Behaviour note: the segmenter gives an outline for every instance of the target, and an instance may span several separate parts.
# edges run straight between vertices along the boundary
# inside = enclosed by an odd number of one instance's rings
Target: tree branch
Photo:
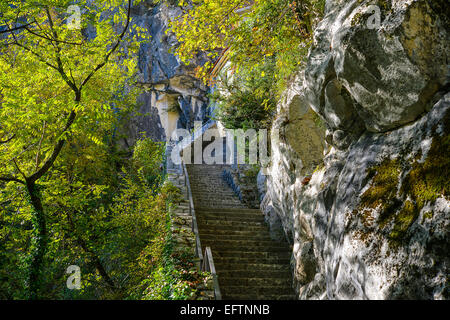
[[[57,143],[51,155],[45,162],[43,166],[27,179],[28,182],[28,180],[34,182],[38,180],[40,178],[50,169],[57,158],[62,149],[64,145],[66,140],[64,138],[60,138]],[[76,113],[73,109],[69,115],[67,122],[61,134],[65,134],[74,122],[76,117]]]
[[[112,53],[116,52],[115,51],[119,46],[122,41],[125,34],[128,28],[130,22],[131,14],[131,8],[132,0],[129,0],[128,2],[127,21],[125,26],[117,41],[113,47],[107,54],[103,62],[97,65],[94,69],[80,85],[80,89],[89,81],[91,77],[107,63]]]
[[[10,182],[12,181],[20,183],[25,185],[27,184],[23,181],[17,178],[13,177],[7,177],[3,176],[5,177],[0,176],[0,181]]]
[[[5,144],[9,142],[13,139],[15,138],[15,134],[14,133],[11,137],[3,141],[0,141],[0,145],[3,144]]]
[[[32,30],[27,27],[25,27],[26,31],[36,36],[47,40],[52,42],[61,43],[72,45],[83,45],[80,43],[70,42],[62,40],[54,39],[50,38],[45,35],[42,35]]]
[[[17,31],[18,30],[25,29],[29,26],[35,23],[33,22],[20,26],[18,26],[13,28],[9,28],[9,27],[8,25],[8,30],[6,30],[0,31],[0,34],[11,32]]]
[[[36,56],[40,61],[44,63],[48,66],[58,71],[58,67],[55,66],[45,60],[42,56],[35,52],[33,50],[26,46],[21,44],[18,42],[16,37],[14,35],[15,40],[12,44],[16,45],[26,50]]]
[[[48,66],[56,70],[58,70],[56,66],[53,65],[46,61],[46,59],[39,54],[35,52],[30,48],[24,45],[20,44],[14,32],[12,32],[11,33],[11,29],[9,25],[5,20],[5,23],[8,29],[7,32],[10,32],[14,40],[13,44],[14,44],[26,50],[36,56],[40,61],[44,63]]]
[[[26,180],[27,178],[23,171],[20,169],[17,163],[16,159],[13,159],[13,162],[15,166],[18,171],[24,178]]]
[[[55,45],[56,51],[56,58],[58,67],[58,71],[62,77],[65,82],[72,88],[76,95],[78,95],[81,90],[81,88],[79,89],[68,77],[64,70],[64,69],[60,56],[61,50],[57,41]],[[48,7],[46,7],[46,12],[49,22],[50,27],[53,34],[53,38],[57,40],[58,40],[58,36],[54,27],[53,21],[50,13]]]
[[[44,121],[42,132],[41,139],[40,138],[38,149],[36,154],[35,165],[35,170],[37,171],[39,167],[39,160],[40,152],[42,145],[43,140],[44,138],[46,127],[46,121]]]

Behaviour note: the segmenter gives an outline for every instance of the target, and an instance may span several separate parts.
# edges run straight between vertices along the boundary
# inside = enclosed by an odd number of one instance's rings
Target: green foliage
[[[6,144],[0,144],[0,175],[7,176],[23,175],[29,177],[41,168],[44,162],[50,158],[57,142],[62,140],[84,136],[98,144],[102,143],[101,137],[95,135],[95,128],[104,123],[117,121],[110,103],[113,99],[116,110],[123,110],[134,103],[134,92],[124,92],[123,86],[133,78],[137,60],[129,54],[137,51],[136,41],[124,37],[122,41],[130,41],[129,46],[120,46],[114,51],[108,48],[120,43],[120,37],[114,30],[113,21],[121,25],[126,23],[126,9],[123,1],[96,1],[97,6],[86,6],[86,1],[79,1],[79,6],[88,11],[83,13],[81,23],[82,29],[69,29],[65,22],[67,7],[71,1],[63,0],[37,2],[27,1],[11,1],[9,6],[2,11],[2,18],[9,29],[18,25],[17,21],[30,21],[31,25],[25,29],[4,34],[0,41],[0,80],[1,86],[0,131],[0,139],[15,137]],[[95,28],[96,37],[91,39],[85,36],[84,31],[88,26]],[[107,63],[112,59],[117,63]]]
[[[151,186],[157,185],[161,183],[161,178],[163,178],[161,174],[161,170],[163,169],[162,164],[164,161],[165,148],[165,144],[160,142],[155,142],[149,139],[144,139],[142,140],[138,140],[135,146],[133,156],[134,161],[135,165],[139,168],[137,171],[141,179],[145,181]]]
[[[123,187],[111,206],[112,218],[112,226],[114,230],[109,241],[111,252],[112,265],[119,267],[111,271],[122,285],[123,297],[131,299],[189,299],[195,292],[196,284],[203,280],[203,275],[197,272],[193,265],[193,256],[175,254],[172,239],[170,209],[177,202],[181,200],[180,190],[167,182],[162,183],[161,170],[157,175],[163,156],[161,144],[153,142],[149,139],[143,139],[136,144],[132,161],[124,179]],[[152,179],[143,179],[142,172],[152,173]]]
[[[311,41],[313,27],[322,14],[325,2],[324,0],[271,0],[244,1],[236,0],[212,0],[208,1],[200,0],[192,0],[192,6],[182,6],[186,3],[180,0],[179,4],[188,12],[177,20],[172,22],[170,31],[175,33],[181,43],[176,52],[184,62],[188,63],[200,51],[207,52],[210,58],[215,59],[218,55],[219,49],[228,49],[229,58],[239,73],[242,68],[247,69],[259,68],[265,62],[265,57],[273,57],[276,70],[274,77],[279,88],[283,88],[290,76],[303,61]],[[208,72],[212,65],[211,61],[199,69],[198,75],[206,81],[210,80]]]
[[[162,265],[154,270],[150,276],[141,283],[145,288],[142,299],[147,300],[185,300],[193,298],[199,285],[205,283],[208,275],[205,273],[198,272],[193,263],[194,257],[188,254],[184,254],[180,256],[174,255],[169,245]]]
[[[263,0],[251,1],[229,0],[193,0],[191,5],[185,7],[186,2],[180,1],[179,5],[187,12],[179,18],[171,22],[171,27],[167,32],[173,32],[181,43],[175,51],[184,63],[188,64],[201,52],[206,52],[210,60],[197,69],[197,75],[207,83],[218,86],[212,97],[217,102],[218,108],[216,116],[227,128],[269,128],[272,120],[276,102],[298,68],[304,62],[312,40],[312,30],[324,11],[325,0]],[[219,77],[213,67],[219,56],[219,52],[223,52],[223,59],[231,61],[232,69],[225,68]],[[215,73],[210,74],[211,68]]]
[[[86,138],[87,145],[72,145],[60,158],[60,166],[42,183],[41,196],[45,203],[48,235],[48,245],[45,253],[43,270],[40,274],[43,286],[39,293],[39,298],[54,299],[151,299],[157,298],[176,299],[187,298],[196,291],[192,281],[201,281],[201,275],[194,271],[184,271],[192,266],[192,257],[179,258],[173,255],[170,227],[171,223],[170,208],[181,199],[179,190],[168,182],[164,183],[160,166],[163,159],[162,144],[146,139],[137,142],[132,159],[120,161],[119,152],[110,147],[96,144]],[[1,211],[0,220],[2,249],[0,263],[0,297],[11,299],[27,298],[26,275],[28,271],[27,263],[30,237],[32,233],[31,216],[33,208],[22,196],[27,194],[20,185],[9,183],[1,190],[1,201],[17,197],[17,201],[8,201],[7,211]],[[80,266],[82,279],[82,290],[68,290],[65,285],[66,278],[65,269],[72,264]],[[99,268],[103,269],[113,286],[104,278]],[[151,173],[152,179],[145,179],[142,173]],[[120,173],[114,168],[122,168]],[[158,293],[161,286],[165,289]],[[97,155],[93,158],[91,152]]]
[[[141,282],[159,268],[162,262],[168,236],[170,220],[169,211],[170,199],[176,196],[179,191],[163,186],[155,185],[153,181],[151,185],[139,174],[145,170],[153,171],[158,170],[159,163],[155,162],[153,167],[144,168],[138,165],[147,159],[134,157],[131,166],[131,170],[126,172],[120,194],[116,196],[111,207],[111,226],[115,231],[110,234],[107,251],[111,250],[111,264],[119,268],[111,271],[112,275],[117,277],[127,295],[139,298],[142,292]],[[155,152],[149,156],[161,157],[157,150],[145,149],[149,152]],[[143,145],[152,146],[151,142],[138,144],[140,149]]]
[[[0,4],[3,30],[0,39],[0,245],[0,298],[7,299],[39,298],[44,299],[76,299],[141,297],[144,289],[140,284],[149,275],[162,266],[168,241],[169,207],[176,198],[176,190],[169,186],[162,187],[163,178],[161,168],[164,146],[147,140],[139,141],[132,160],[125,160],[123,152],[117,150],[111,137],[120,124],[119,119],[124,119],[131,113],[138,91],[133,86],[138,45],[146,37],[141,29],[132,24],[130,15],[131,1],[114,0],[102,1],[76,1],[82,10],[81,29],[69,29],[66,24],[68,0],[36,1],[14,1]],[[65,269],[70,265],[77,265],[82,269],[82,290],[67,290]],[[89,28],[96,36],[88,35]]]
[[[211,97],[216,104],[216,112],[215,117],[223,123],[226,128],[235,129],[241,128],[246,129],[252,128],[256,129],[265,128],[269,128],[275,112],[276,106],[276,95],[274,85],[274,66],[273,59],[266,58],[266,63],[257,68],[246,70],[242,69],[238,74],[227,70],[221,74],[216,88]]]
[[[242,182],[248,185],[256,185],[257,181],[257,176],[260,170],[260,167],[257,165],[252,165],[243,170],[243,174],[240,178],[241,181],[239,182]]]

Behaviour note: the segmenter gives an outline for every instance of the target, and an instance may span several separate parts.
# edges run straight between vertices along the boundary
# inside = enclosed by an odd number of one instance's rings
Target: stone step
[[[189,179],[191,185],[200,184],[211,183],[215,185],[228,185],[221,174],[208,173],[203,176],[200,176],[195,178]]]
[[[200,210],[196,208],[195,209],[199,216],[203,216],[214,219],[214,218],[221,217],[234,217],[238,218],[253,217],[258,217],[264,219],[264,215],[260,212],[251,212],[245,211],[244,212],[245,208],[237,207],[239,208],[224,208],[220,211],[216,210],[210,210],[208,211],[204,210]],[[227,209],[234,210],[236,211],[228,211],[230,212],[224,211]]]
[[[194,175],[190,174],[190,181],[213,181],[222,182],[226,183],[224,179],[223,178],[223,170],[219,170],[221,171],[212,171],[201,173],[193,173]]]
[[[192,172],[198,171],[196,172],[215,171],[227,169],[231,169],[231,165],[227,164],[209,164],[211,165],[205,164],[188,164],[187,167],[188,171],[194,171]]]
[[[205,173],[205,174],[201,176],[197,174],[199,176],[191,178],[192,174],[189,179],[191,183],[191,184],[202,183],[200,184],[208,183],[206,182],[212,183],[216,185],[228,185],[224,179],[222,173],[223,172],[218,173],[214,173],[210,172],[211,173]]]
[[[222,293],[224,299],[292,300],[296,298],[291,286],[292,278],[290,265],[291,249],[287,243],[272,240],[269,233],[269,229],[260,210],[247,208],[239,199],[223,179],[223,169],[231,170],[229,165],[187,165],[189,177],[201,241],[203,247],[211,247]],[[186,203],[181,209],[186,210]]]
[[[189,180],[192,186],[198,183],[200,184],[211,183],[215,185],[228,185],[222,176],[222,174],[214,175],[216,174],[208,173],[209,174],[205,174],[205,176],[198,177],[190,179]]]
[[[209,229],[215,229],[213,230],[203,229],[199,230],[200,234],[210,235],[225,236],[249,236],[251,237],[256,236],[261,237],[259,236],[267,237],[268,240],[269,238],[269,230],[267,226],[265,227],[261,227],[260,230],[245,230],[247,229],[241,230],[229,230],[217,228],[211,228],[211,225]]]
[[[216,214],[237,215],[258,215],[263,216],[262,212],[258,209],[238,208],[216,208],[218,207],[211,208],[199,207],[195,207],[196,212],[207,214],[212,214],[212,215]]]
[[[232,233],[235,231],[263,232],[262,231],[268,232],[268,228],[267,225],[260,225],[262,226],[254,225],[243,225],[245,224],[240,225],[236,224],[232,225],[225,225],[215,224],[217,225],[209,224],[207,225],[199,223],[199,230],[201,230],[201,232],[209,233],[213,233],[221,231],[226,231],[230,233]]]
[[[221,200],[225,198],[230,199],[234,199],[239,201],[239,198],[232,191],[228,192],[217,192],[211,191],[210,193],[206,194],[200,194],[193,192],[192,195],[195,198],[201,198],[206,199],[211,198],[217,200]]]
[[[220,263],[215,261],[215,265],[217,270],[225,270],[248,271],[252,271],[256,270],[267,271],[282,271],[286,272],[290,274],[291,271],[289,263],[256,263],[238,262],[234,263],[224,262],[221,261]]]
[[[257,245],[247,246],[249,245],[243,246],[237,246],[239,245],[233,246],[223,245],[215,243],[210,243],[206,242],[201,244],[204,246],[209,246],[214,252],[223,253],[230,251],[234,252],[239,255],[240,250],[246,250],[241,252],[246,252],[251,251],[257,253],[277,253],[288,252],[284,246],[276,245],[267,246]]]
[[[196,199],[208,199],[220,202],[226,199],[229,200],[234,200],[238,203],[241,203],[238,197],[233,193],[225,194],[227,193],[215,193],[211,192],[211,193],[205,195],[201,194],[192,194],[193,198]],[[215,207],[217,207],[220,205],[216,204]],[[201,206],[199,203],[198,206]]]
[[[235,194],[235,193],[231,191],[229,192],[215,192],[211,191],[211,192],[207,194],[192,192],[192,196],[195,198],[201,198],[205,199],[210,198],[218,200],[221,200],[225,198],[230,199],[234,199],[239,201],[239,199]]]
[[[198,204],[204,205],[217,206],[219,205],[224,207],[235,208],[239,208],[239,207],[243,208],[245,206],[237,199],[225,199],[217,200],[209,198],[194,198],[194,206]]]
[[[247,292],[251,292],[250,288],[258,289],[266,287],[270,288],[271,287],[283,287],[287,289],[291,289],[291,284],[292,280],[286,277],[280,278],[263,278],[265,277],[257,278],[250,278],[242,277],[244,278],[234,277],[222,277],[219,273],[219,285],[226,286],[227,289],[224,289],[224,292],[230,291],[228,287],[235,286],[239,286],[248,288]],[[264,290],[261,290],[260,294],[264,294]]]
[[[211,188],[213,186],[228,186],[228,185],[221,175],[208,174],[202,177],[193,178],[189,180],[191,184],[191,185],[195,185],[199,184],[203,185],[206,184],[210,184]]]
[[[196,207],[203,206],[218,207],[218,206],[230,208],[230,204],[234,204],[231,208],[239,208],[244,209],[245,207],[241,201],[236,197],[229,195],[230,196],[224,195],[220,195],[221,194],[214,196],[215,195],[211,195],[203,196],[193,195],[194,205]]]
[[[220,191],[220,188],[225,188],[223,187],[228,186],[225,181],[218,177],[216,178],[218,179],[205,179],[207,178],[200,180],[193,179],[195,180],[190,180],[190,183],[191,187],[197,187],[199,186],[206,187],[205,191],[209,191],[213,190]],[[232,190],[229,188],[225,189],[222,190],[227,193],[227,189]],[[194,191],[203,191],[202,190],[195,190],[191,190]]]
[[[208,221],[211,223],[205,223],[205,221],[201,219],[197,219],[198,226],[202,233],[214,234],[220,231],[228,231],[229,235],[239,234],[237,232],[252,232],[261,234],[261,235],[265,233],[268,237],[264,240],[271,240],[269,234],[268,227],[264,224],[259,225],[254,222],[248,222],[242,221],[244,222],[235,221],[237,222],[223,221],[215,223]]]
[[[203,205],[208,205],[215,206],[213,205],[227,206],[231,208],[241,207],[245,206],[244,205],[237,201],[228,200],[230,201],[228,201],[224,200],[223,202],[215,201],[208,200],[194,199],[194,204],[196,204],[200,203]]]
[[[239,270],[221,269],[218,267],[216,267],[217,272],[220,276],[220,278],[251,278],[282,279],[286,279],[290,277],[290,273],[286,271],[266,270],[268,271],[262,270]]]
[[[224,248],[228,249],[235,248],[239,248],[248,251],[247,248],[274,248],[287,251],[290,251],[290,248],[284,243],[271,240],[233,240],[229,239],[223,240],[216,239],[212,240],[201,238],[202,242],[205,246],[209,246],[209,245],[213,246],[217,248]],[[265,250],[260,250],[263,251]]]
[[[239,198],[233,196],[221,195],[214,196],[214,195],[203,196],[193,195],[193,199],[197,202],[194,203],[195,207],[198,205],[209,205],[213,204],[213,206],[218,206],[222,203],[226,205],[228,208],[230,203],[234,204],[236,208],[240,208],[238,207],[245,208],[239,199]]]
[[[210,182],[220,185],[227,185],[226,182],[223,177],[221,172],[217,174],[211,173],[206,173],[202,176],[199,175],[195,177],[189,179],[191,183],[197,183],[197,182],[201,183]]]
[[[232,200],[236,200],[240,202],[239,198],[233,193],[228,194],[220,193],[214,194],[216,193],[210,192],[209,194],[201,195],[200,195],[193,193],[192,196],[195,199],[209,199],[216,200],[220,201],[226,199]]]
[[[226,168],[209,168],[209,166],[204,166],[206,167],[202,170],[196,169],[188,169],[188,172],[190,176],[191,178],[191,176],[195,179],[218,177],[222,178],[224,169],[225,170],[230,170]]]
[[[265,223],[264,217],[260,216],[228,216],[214,215],[208,216],[204,214],[196,214],[196,215],[199,221],[200,220],[207,222],[211,220],[215,221],[226,222],[254,222]]]
[[[223,296],[233,295],[241,295],[243,294],[259,296],[280,295],[286,295],[295,296],[291,285],[274,286],[267,285],[261,286],[254,286],[234,285],[230,285],[225,287],[222,291]],[[219,287],[221,284],[219,278]]]
[[[206,219],[201,216],[196,214],[197,218],[200,222],[202,224],[206,227],[211,226],[241,226],[256,227],[254,226],[263,227],[268,227],[264,220],[254,221],[244,221],[236,220],[214,219]]]
[[[228,198],[239,200],[238,196],[230,189],[230,191],[225,192],[210,190],[209,193],[203,193],[191,192],[193,197],[202,198],[208,198],[208,197],[217,199],[218,200],[225,198],[225,197]]]
[[[199,183],[212,182],[218,184],[226,184],[226,181],[224,180],[222,171],[218,172],[209,172],[200,174],[196,173],[192,173],[196,176],[192,178],[192,174],[190,174],[190,182],[192,183],[201,182]]]
[[[223,178],[223,170],[215,171],[209,170],[208,172],[198,173],[200,172],[195,172],[189,173],[190,175],[190,181],[205,181],[209,180],[216,181],[221,181],[226,182]]]
[[[208,233],[200,232],[199,234],[201,239],[206,241],[219,240],[267,240],[268,238],[268,233],[264,231],[259,233],[242,231],[240,234],[238,230],[232,233],[226,232],[221,233],[223,234],[219,234],[217,230],[216,233]]]
[[[266,262],[270,263],[274,261],[278,262],[281,261],[290,261],[291,252],[269,252],[263,251],[265,252],[245,251],[240,250],[236,251],[229,250],[231,251],[225,251],[221,252],[215,251],[213,253],[213,257],[214,261],[222,261],[218,259],[225,259],[230,262],[235,261],[234,259],[245,261],[245,260],[250,261],[259,261],[262,263]]]
[[[218,255],[213,253],[214,259],[214,263],[221,264],[260,264],[269,265],[273,264],[278,265],[285,265],[289,266],[290,262],[290,257],[279,257],[275,256],[267,257],[255,256],[251,257],[247,256],[243,256],[239,257],[239,256],[234,257],[226,256],[226,254]]]
[[[190,181],[205,181],[209,180],[216,181],[221,181],[225,182],[225,180],[223,178],[223,170],[217,171],[213,171],[209,170],[211,171],[201,173],[195,172],[190,173]]]

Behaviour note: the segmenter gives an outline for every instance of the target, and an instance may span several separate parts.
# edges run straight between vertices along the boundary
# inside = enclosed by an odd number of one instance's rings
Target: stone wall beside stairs
[[[185,184],[185,177],[182,170],[172,165],[169,167],[167,172],[168,176],[167,180],[175,186],[180,189],[183,198],[175,207],[171,209],[172,223],[172,237],[174,244],[174,254],[183,254],[187,253],[196,257],[193,269],[199,271],[201,270],[200,260],[196,255],[196,241],[194,232],[192,230],[192,217],[189,208],[189,198],[187,188]],[[212,277],[208,277],[205,282],[198,286],[196,295],[191,299],[196,300],[214,300],[214,293]]]

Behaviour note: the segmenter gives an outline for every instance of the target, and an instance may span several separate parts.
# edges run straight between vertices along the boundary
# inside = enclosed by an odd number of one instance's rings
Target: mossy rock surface
[[[443,131],[437,133],[437,127],[432,128],[432,140],[431,145],[424,159],[422,159],[424,151],[420,148],[412,156],[411,151],[407,146],[399,157],[392,159],[386,158],[376,165],[367,170],[367,177],[371,179],[370,186],[361,196],[358,208],[353,212],[360,220],[368,233],[373,232],[374,223],[372,213],[375,210],[379,212],[376,231],[380,231],[387,236],[392,245],[398,245],[403,242],[408,241],[411,235],[407,232],[419,217],[422,210],[426,205],[432,206],[440,196],[449,200],[450,174],[450,138],[449,134],[450,112],[444,116],[444,124]],[[433,219],[433,211],[423,213],[422,221]],[[359,239],[366,241],[369,237],[360,231],[357,235]]]

